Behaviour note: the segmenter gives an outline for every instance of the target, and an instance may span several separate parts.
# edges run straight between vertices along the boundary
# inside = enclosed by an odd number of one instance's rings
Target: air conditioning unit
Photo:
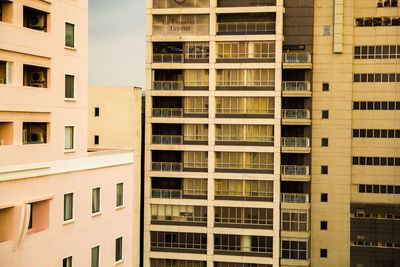
[[[44,71],[32,71],[30,74],[30,79],[31,83],[42,82],[46,81],[45,80],[45,75]]]
[[[42,82],[31,82],[30,85],[31,87],[35,87],[44,88],[44,83]]]
[[[28,27],[31,28],[44,28],[45,26],[45,15],[43,14],[33,14],[35,15],[30,15],[28,19]]]

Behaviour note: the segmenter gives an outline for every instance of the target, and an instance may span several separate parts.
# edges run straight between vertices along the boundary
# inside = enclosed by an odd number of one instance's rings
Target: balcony
[[[287,181],[304,181],[306,182],[310,180],[310,175],[309,166],[293,165],[282,165],[281,168],[281,176],[282,180]]]
[[[215,172],[236,173],[258,173],[273,174],[274,167],[273,158],[273,153],[242,152],[215,152]]]
[[[240,41],[236,42],[217,42],[216,45],[217,52],[216,61],[218,63],[239,63],[262,62],[275,62],[275,41]]]
[[[183,136],[177,135],[152,135],[152,144],[169,145],[179,145],[183,144]]]
[[[312,93],[311,92],[311,83],[307,81],[284,81],[283,83],[282,81],[282,86],[283,96],[290,97],[311,97]]]
[[[282,112],[282,124],[285,125],[311,125],[311,114],[309,109],[283,109]]]
[[[183,117],[183,108],[153,108],[152,111],[152,117],[167,118],[179,118]]]
[[[234,255],[238,256],[259,257],[267,257],[271,258],[273,250],[273,238],[269,236],[258,236],[238,235],[214,234],[214,254],[219,255]]]
[[[275,34],[275,25],[276,27],[275,18],[275,13],[244,13],[236,14],[233,13],[229,14],[217,14],[217,35],[246,35],[269,34]],[[241,21],[240,18],[245,18],[250,21]]]
[[[248,1],[238,0],[218,0],[217,3],[217,7],[252,7],[271,6],[275,6],[276,4],[276,0],[252,0]]]
[[[175,189],[152,189],[151,192],[152,193],[151,196],[153,198],[174,199],[182,199],[183,197],[183,190]]]
[[[286,193],[282,193],[281,196],[281,203],[288,203],[293,204],[291,203],[300,204],[305,204],[309,203],[309,195],[307,194],[302,194]]]
[[[203,151],[183,151],[161,150],[152,150],[152,160],[151,169],[152,171],[175,172],[180,172],[184,171],[191,172],[208,172],[208,165],[207,152]]]
[[[283,68],[286,69],[312,69],[312,58],[310,53],[306,52],[287,52],[283,54]]]
[[[179,172],[183,171],[183,163],[181,162],[152,162],[151,169],[152,171],[156,171],[173,172]]]
[[[287,153],[310,153],[311,151],[310,143],[310,139],[306,137],[282,137],[282,152]]]
[[[151,224],[162,225],[175,225],[198,226],[207,226],[207,206],[178,205],[152,204],[151,207]]]
[[[161,199],[207,199],[207,187],[208,189],[207,179],[187,178],[166,178],[152,177],[151,180],[152,187],[151,192],[151,197]]]
[[[184,82],[182,81],[153,81],[152,84],[152,90],[165,90],[169,91],[174,90],[183,90],[184,88]]]
[[[168,54],[160,53],[156,53],[154,54],[153,55],[153,63],[182,63],[184,62],[184,58],[183,54]]]

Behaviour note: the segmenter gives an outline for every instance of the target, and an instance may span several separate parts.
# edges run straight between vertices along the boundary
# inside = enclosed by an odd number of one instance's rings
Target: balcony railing
[[[218,33],[256,33],[275,32],[275,22],[271,21],[267,21],[269,22],[223,22],[217,23],[217,28]]]
[[[263,163],[249,163],[243,164],[243,163],[221,162],[217,162],[215,167],[221,169],[239,169],[258,170],[273,170],[274,165],[273,164]]]
[[[238,0],[218,0],[218,7],[242,7],[265,6],[272,6],[276,5],[276,0],[252,0],[248,1]]]
[[[183,109],[181,108],[153,108],[152,111],[152,116],[155,117],[170,117],[168,118],[177,117],[182,117],[183,115]]]
[[[184,58],[183,54],[153,54],[153,63],[182,63]]]
[[[307,194],[298,194],[286,193],[282,193],[281,196],[281,202],[284,203],[298,203],[300,204],[305,203],[309,203],[309,195]]]
[[[164,171],[179,172],[183,170],[183,163],[179,162],[152,162],[152,171]]]
[[[184,86],[184,82],[182,81],[153,81],[152,86],[152,90],[183,90]]]
[[[158,198],[177,199],[181,199],[182,197],[182,192],[184,191],[177,189],[152,189],[152,198]]]
[[[189,113],[196,114],[208,114],[208,108],[203,108],[187,107],[184,109],[184,113],[186,113],[191,114]]]
[[[309,170],[309,166],[288,165],[287,165],[282,165],[281,168],[281,174],[284,175],[308,175],[310,174]]]
[[[216,137],[216,141],[220,141],[237,142],[273,142],[274,138],[273,136],[249,136],[245,137],[241,136],[231,136],[217,135]]]
[[[178,145],[183,143],[183,136],[179,135],[152,135],[152,144],[157,144],[170,145],[170,144],[174,145]]]
[[[216,108],[216,113],[219,114],[274,114],[275,110],[272,108],[245,108],[231,108],[227,107],[229,108]]]
[[[289,53],[284,53],[283,58],[284,56],[283,61],[285,63],[311,63],[311,54],[306,52],[287,52]]]
[[[282,140],[282,146],[285,147],[295,147],[306,148],[310,147],[310,140],[309,138],[295,137],[283,137]]]
[[[282,90],[285,91],[311,91],[311,86],[310,82],[306,81],[284,81],[282,84]]]
[[[208,135],[193,135],[185,134],[184,139],[184,141],[208,141]]]
[[[282,111],[282,115],[283,119],[310,119],[310,110],[306,109],[283,109]]]
[[[216,86],[229,87],[244,87],[242,86],[251,87],[271,87],[275,85],[275,81],[273,80],[254,80],[250,81],[238,80],[217,80],[216,85]]]
[[[208,161],[202,162],[201,161],[193,162],[185,161],[184,164],[184,168],[190,168],[199,169],[203,169],[208,168]]]
[[[209,82],[208,80],[196,81],[192,81],[186,80],[185,82],[185,86],[192,87],[207,87],[209,86]]]

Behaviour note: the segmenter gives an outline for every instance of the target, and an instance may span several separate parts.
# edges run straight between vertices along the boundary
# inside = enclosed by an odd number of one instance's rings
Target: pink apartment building
[[[134,205],[131,193],[133,186],[133,150],[118,150],[87,153],[88,27],[88,0],[0,0],[0,267],[36,267],[115,266],[137,266],[136,259],[132,255],[132,234],[138,234],[132,228]]]

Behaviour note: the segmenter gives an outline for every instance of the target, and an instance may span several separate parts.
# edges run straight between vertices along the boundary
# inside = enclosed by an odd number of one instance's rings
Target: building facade
[[[0,198],[0,266],[52,266],[133,266],[132,250],[133,230],[133,196],[129,193],[133,187],[133,150],[118,150],[87,153],[88,53],[88,2],[84,0],[68,1],[15,0],[11,1],[0,1]]]
[[[398,96],[399,11],[397,1],[323,0],[308,1],[162,0],[147,0],[147,10],[145,192],[144,266],[267,266],[397,266],[399,257],[398,203],[399,185],[397,181],[399,161]]]
[[[134,159],[134,167],[133,186],[130,190],[133,200],[132,204],[134,221],[133,219],[133,232],[138,234],[133,235],[132,244],[133,248],[132,252],[133,266],[139,266],[140,252],[140,225],[139,219],[141,215],[140,209],[141,183],[141,160],[142,126],[142,89],[138,87],[89,87],[88,104],[88,141],[89,150],[93,151],[100,150],[113,150],[117,148],[130,149],[135,148]]]

